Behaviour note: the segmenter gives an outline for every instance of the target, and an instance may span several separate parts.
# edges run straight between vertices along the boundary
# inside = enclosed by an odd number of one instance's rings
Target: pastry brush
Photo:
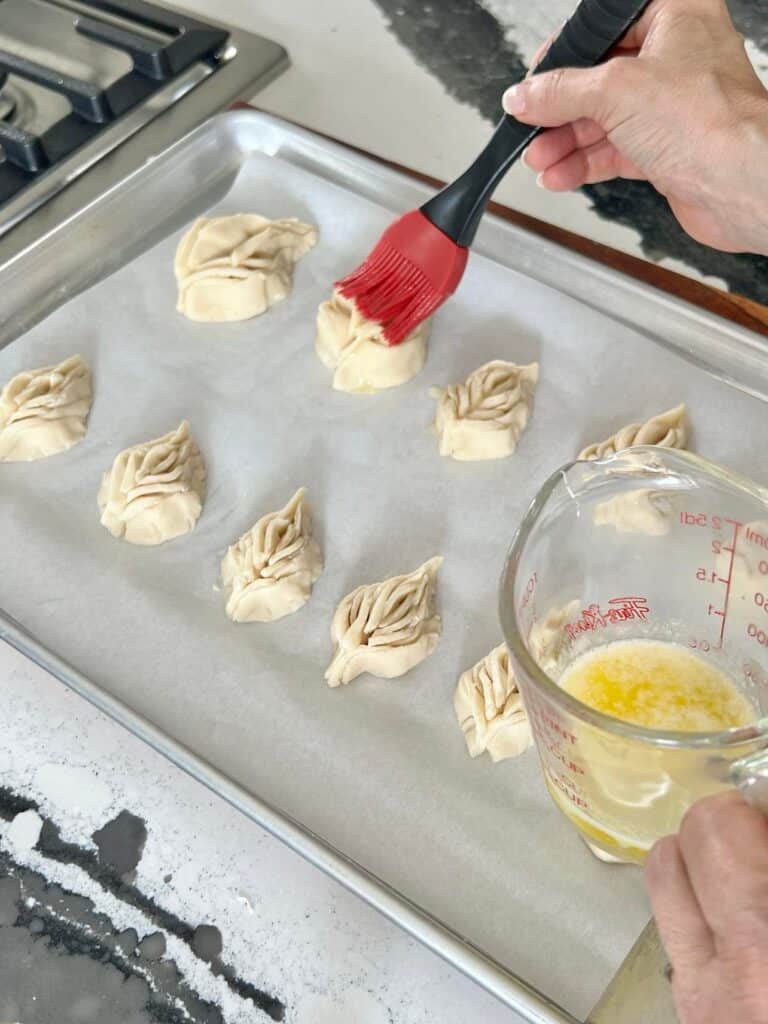
[[[483,151],[464,173],[418,209],[405,214],[388,227],[367,259],[353,272],[335,284],[343,296],[354,302],[362,315],[382,325],[384,339],[391,345],[399,344],[455,291],[464,273],[469,251],[484,210],[501,178],[542,128],[522,124],[510,115],[504,115]],[[642,12],[650,0],[583,0],[537,65],[534,74],[563,67],[590,67],[604,59]]]

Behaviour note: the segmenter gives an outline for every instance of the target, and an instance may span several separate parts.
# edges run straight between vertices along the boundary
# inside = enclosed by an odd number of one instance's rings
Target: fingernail
[[[523,113],[525,109],[525,83],[519,83],[506,90],[502,99],[502,104],[505,111],[510,114],[514,115],[518,115]]]
[[[542,172],[537,175],[535,182],[536,186],[540,188],[545,188],[544,181],[543,183],[544,172]]]
[[[528,161],[528,146],[523,151],[520,158],[522,164],[526,166],[527,168],[532,169]]]

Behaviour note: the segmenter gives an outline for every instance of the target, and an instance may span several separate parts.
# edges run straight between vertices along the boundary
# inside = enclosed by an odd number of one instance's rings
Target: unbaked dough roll
[[[423,322],[400,344],[391,347],[383,337],[381,325],[365,319],[354,304],[335,290],[330,300],[323,302],[319,308],[317,319],[316,351],[323,364],[333,371],[333,389],[354,393],[371,393],[403,384],[413,378],[422,368],[426,359],[430,321]]]
[[[465,382],[444,389],[434,388],[430,393],[438,400],[433,428],[439,439],[440,454],[461,461],[487,460],[506,457],[514,453],[520,436],[530,417],[539,371],[537,362],[524,366],[500,360],[494,360],[483,365],[471,373]]]
[[[510,661],[506,644],[502,643],[459,678],[454,697],[454,708],[458,722],[463,731],[469,755],[474,758],[487,751],[494,762],[518,756],[532,745],[531,729]]]
[[[313,583],[319,578],[323,568],[323,561],[319,546],[312,537],[310,512],[306,499],[306,489],[300,488],[283,508],[264,516],[234,544],[228,549],[221,566],[222,581],[229,592],[225,613],[235,622],[270,622],[291,614],[303,606],[309,599]]]
[[[604,441],[588,445],[578,455],[579,460],[592,460],[602,458],[619,452],[635,445],[652,445],[668,448],[684,449],[687,443],[688,435],[686,419],[686,406],[681,404],[650,419],[643,424],[637,423],[629,424]]]
[[[44,367],[19,373],[9,381],[0,394],[0,461],[12,462],[38,460],[67,450],[85,437],[92,398],[91,376],[88,366],[78,354],[56,365]]]
[[[412,573],[394,577],[382,582],[361,586],[346,596],[338,606],[331,625],[331,637],[336,649],[325,677],[330,688],[349,683],[364,672],[387,679],[401,676],[421,662],[436,648],[441,632],[441,621],[435,610],[437,573],[443,558],[436,557],[425,563]]]
[[[198,447],[190,434],[188,422],[182,421],[178,428],[159,438],[132,446],[117,455],[110,470],[104,474],[97,497],[102,523],[114,536],[138,545],[157,545],[193,530],[201,511],[205,495],[206,467]]]
[[[238,214],[230,216],[197,219],[177,247],[174,268],[179,290],[177,310],[191,320],[207,322],[241,321],[261,314],[288,295],[292,286],[294,265],[317,243],[317,229],[292,217],[273,221],[259,215]]]

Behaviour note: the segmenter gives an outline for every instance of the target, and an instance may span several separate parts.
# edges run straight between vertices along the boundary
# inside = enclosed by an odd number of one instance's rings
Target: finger
[[[611,142],[604,138],[593,145],[584,149],[577,149],[560,161],[547,169],[539,176],[538,183],[543,187],[551,191],[570,191],[583,185],[606,181],[619,177],[635,179],[641,179],[645,176],[636,168],[623,159]]]
[[[617,44],[617,48],[624,50],[640,50],[646,41],[649,33],[660,17],[666,17],[670,15],[673,7],[677,7],[680,13],[688,12],[700,17],[705,8],[712,10],[724,7],[724,0],[652,0],[641,15],[628,29],[622,38]]]
[[[632,58],[616,58],[594,68],[564,68],[532,76],[511,87],[503,96],[504,109],[523,122],[548,127],[556,127],[584,118],[595,120],[605,128],[611,127],[611,118],[617,107],[622,107],[620,119],[624,119],[640,105],[648,102],[648,78],[641,62]]]
[[[560,33],[565,22],[563,22],[560,27],[548,36],[539,46],[530,58],[528,62],[528,75],[532,74],[539,62],[547,51],[555,37]]]
[[[624,50],[637,50],[641,49],[647,37],[650,28],[658,13],[659,3],[651,3],[644,12],[628,29],[622,38],[616,44],[616,48]]]
[[[610,50],[604,59],[607,60],[616,57],[638,57],[641,51],[635,47],[629,46],[624,44],[624,41],[620,41],[615,47]]]
[[[687,872],[677,837],[669,835],[655,844],[645,863],[645,881],[660,936],[673,968],[679,970],[704,967],[715,954],[714,936],[705,919]]]
[[[591,146],[606,135],[596,122],[584,118],[572,124],[551,129],[536,137],[526,150],[524,156],[524,162],[530,169],[541,172],[564,158],[577,149]]]
[[[652,8],[657,5],[651,4],[644,14],[629,28],[625,34],[615,45],[615,50],[639,50],[645,41],[653,16]],[[559,28],[549,35],[528,61],[528,74],[535,69],[539,62],[552,44],[553,40],[559,36],[565,26],[565,22],[562,22]],[[613,56],[613,51],[609,54]]]
[[[747,804],[738,792],[730,791],[699,801],[686,814],[680,828],[679,843],[689,877],[708,923],[718,939],[726,944],[737,944],[750,939],[756,928],[762,933],[768,932],[768,820],[758,811]]]

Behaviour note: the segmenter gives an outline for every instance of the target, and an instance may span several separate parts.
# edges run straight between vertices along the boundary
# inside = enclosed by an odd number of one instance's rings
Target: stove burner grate
[[[75,31],[86,37],[127,53],[133,60],[132,70],[106,88],[55,71],[41,64],[0,49],[0,145],[6,161],[0,165],[0,205],[24,184],[50,168],[96,136],[106,127],[124,114],[142,104],[184,71],[199,61],[214,62],[227,41],[228,33],[182,14],[154,6],[144,0],[81,0],[81,4],[91,9],[95,16],[78,16],[74,23]],[[69,101],[72,112],[38,136],[9,122],[15,105],[11,97],[2,95],[2,85],[9,74],[57,92]],[[99,12],[120,17],[135,26],[135,30],[100,19]]]
[[[7,121],[13,117],[16,109],[16,100],[8,93],[2,93],[7,80],[7,75],[0,73],[0,122]]]
[[[16,104],[13,99],[0,93],[0,122],[10,121],[14,114],[16,109]]]

